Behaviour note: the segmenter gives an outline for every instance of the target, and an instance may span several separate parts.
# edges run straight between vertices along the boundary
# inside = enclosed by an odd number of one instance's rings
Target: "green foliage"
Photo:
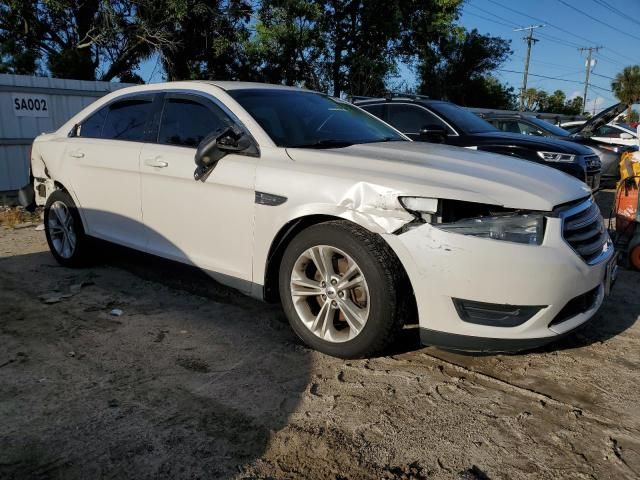
[[[244,73],[244,78],[271,83],[303,86],[314,89],[327,90],[327,84],[321,60],[325,54],[326,48],[321,31],[322,7],[319,3],[302,0],[263,1],[258,12],[254,36],[245,42],[245,47],[247,66]]]
[[[446,99],[464,106],[477,106],[508,109],[514,106],[514,97],[513,90],[501,85],[496,78],[490,77],[490,73],[500,66],[511,55],[510,42],[498,37],[480,34],[476,29],[470,32],[455,29],[430,44],[426,44],[419,53],[417,60],[420,83],[419,92],[435,98]]]
[[[248,1],[240,0],[219,1],[215,0],[158,0],[149,2],[148,8],[139,14],[154,31],[162,24],[163,41],[159,43],[156,49],[162,61],[168,80],[185,80],[206,78],[213,79],[239,79],[246,63],[246,55],[243,46],[249,36],[248,24],[253,12],[252,6]]]
[[[140,62],[165,46],[170,40],[166,36],[167,27],[175,21],[175,16],[167,16],[167,11],[160,13],[154,0],[38,0],[30,2],[19,0],[7,0],[0,7],[0,50],[6,71],[35,74],[39,67],[54,76],[90,80],[132,79],[137,78],[134,73]],[[155,17],[146,13],[156,11]]]
[[[640,65],[631,66],[625,67],[623,71],[617,74],[611,85],[612,90],[614,94],[620,101],[628,104],[629,106],[627,112],[627,121],[630,122],[633,114],[632,104],[640,101]]]
[[[156,56],[168,80],[208,78],[250,80],[303,86],[340,95],[380,95],[398,72],[400,62],[416,67],[422,92],[468,105],[510,108],[514,101],[513,89],[507,88],[490,75],[510,53],[508,42],[498,38],[480,35],[477,31],[468,32],[455,24],[464,0],[268,0],[34,0],[5,0],[0,6],[0,71],[31,74],[43,72],[59,77],[141,82],[136,72],[142,61]]]
[[[565,93],[561,90],[557,90],[550,94],[544,91],[533,88],[526,89],[524,97],[524,104],[525,110],[570,115],[578,115],[582,113],[582,98],[577,97],[567,100]]]

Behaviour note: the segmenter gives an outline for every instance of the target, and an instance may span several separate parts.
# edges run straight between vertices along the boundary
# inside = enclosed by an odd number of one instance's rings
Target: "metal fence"
[[[119,83],[63,79],[18,75],[0,74],[0,204],[13,196],[11,194],[29,183],[29,148],[34,138],[41,133],[53,131],[83,108],[102,96],[112,91],[130,85]]]

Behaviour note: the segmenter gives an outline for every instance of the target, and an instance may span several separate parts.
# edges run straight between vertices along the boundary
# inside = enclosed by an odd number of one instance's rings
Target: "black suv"
[[[565,172],[585,182],[594,190],[600,186],[600,160],[593,150],[580,144],[552,138],[532,136],[503,132],[471,112],[450,102],[429,99],[421,96],[389,96],[385,98],[354,98],[353,103],[387,122],[414,140],[441,143],[503,154],[541,163]]]
[[[627,108],[626,104],[620,103],[604,110],[570,132],[529,114],[519,114],[499,112],[482,113],[480,116],[502,131],[534,136],[552,137],[558,139],[578,143],[589,147],[599,156],[601,163],[601,175],[603,183],[609,184],[616,181],[619,177],[619,162],[621,153],[632,148],[601,142],[595,139],[595,133]]]

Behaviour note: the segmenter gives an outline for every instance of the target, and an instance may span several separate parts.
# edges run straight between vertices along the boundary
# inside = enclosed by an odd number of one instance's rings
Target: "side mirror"
[[[229,153],[247,152],[249,154],[257,153],[257,149],[248,135],[234,125],[221,131],[219,130],[213,132],[203,139],[198,146],[194,157],[196,168],[194,175],[195,180],[199,180],[208,175],[222,158]]]
[[[434,124],[424,126],[420,129],[419,134],[420,138],[423,138],[428,141],[440,143],[444,143],[446,137],[448,133],[446,129],[442,126]]]

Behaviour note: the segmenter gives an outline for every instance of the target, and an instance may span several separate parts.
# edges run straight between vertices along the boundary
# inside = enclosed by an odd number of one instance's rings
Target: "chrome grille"
[[[584,202],[560,212],[560,216],[563,222],[563,236],[566,242],[589,264],[597,263],[600,257],[610,248],[609,241],[609,236],[604,224],[602,216],[598,207],[592,199],[589,199]]]

